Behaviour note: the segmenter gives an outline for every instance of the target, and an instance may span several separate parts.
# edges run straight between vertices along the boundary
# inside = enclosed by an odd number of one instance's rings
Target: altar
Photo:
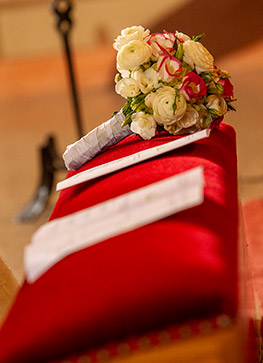
[[[103,362],[154,362],[191,361],[190,357],[195,356],[197,362],[210,362],[213,357],[225,357],[220,362],[240,362],[245,359],[242,332],[244,328],[240,314],[240,304],[238,282],[238,208],[235,133],[232,127],[223,123],[218,130],[214,130],[209,137],[163,155],[99,178],[62,190],[50,220],[55,221],[113,198],[199,166],[204,170],[204,200],[202,204],[136,229],[105,240],[69,255],[54,265],[33,283],[25,282],[10,313],[0,333],[1,344],[0,362],[72,361]],[[171,135],[158,136],[149,142],[132,135],[89,162],[76,172],[71,171],[68,177],[107,162],[118,159],[153,146],[161,145],[177,138]]]

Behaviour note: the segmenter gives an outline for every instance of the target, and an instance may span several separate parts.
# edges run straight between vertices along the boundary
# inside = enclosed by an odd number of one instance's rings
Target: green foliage
[[[183,61],[184,52],[183,48],[183,44],[181,42],[178,46],[177,50],[175,54],[175,56],[179,61]]]
[[[195,36],[192,37],[192,39],[193,41],[198,42],[205,36],[205,33],[202,33],[202,34]]]
[[[208,110],[211,115],[216,118],[220,117],[221,116],[223,115],[221,114],[216,110],[212,108],[209,108]]]
[[[173,112],[174,114],[177,108],[177,99],[181,99],[180,98],[179,90],[177,88],[173,88],[175,89],[175,97],[173,105]]]
[[[175,41],[173,45],[173,48],[176,54],[178,48],[177,41],[177,39],[175,39]]]
[[[236,111],[236,108],[230,103],[236,101],[236,99],[231,99],[233,100],[227,100],[227,109],[232,111]]]

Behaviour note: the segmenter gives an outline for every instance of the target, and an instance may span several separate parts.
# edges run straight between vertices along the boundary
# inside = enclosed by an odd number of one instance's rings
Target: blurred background
[[[235,90],[237,112],[229,112],[224,120],[236,128],[237,136],[240,202],[263,197],[263,158],[262,147],[263,141],[262,114],[261,110],[263,97],[263,57],[262,26],[263,2],[256,0],[245,1],[241,0],[164,0],[160,1],[146,0],[74,0],[73,4],[72,17],[74,21],[71,38],[75,69],[80,98],[81,111],[85,133],[111,117],[112,113],[122,107],[124,100],[114,92],[115,59],[116,54],[112,47],[113,41],[123,28],[134,25],[142,25],[153,32],[165,29],[169,31],[179,30],[191,36],[206,32],[202,42],[214,56],[219,68],[228,70],[231,74]],[[26,204],[33,196],[38,184],[41,172],[40,148],[50,134],[55,136],[57,152],[61,155],[67,145],[78,139],[71,102],[66,66],[61,38],[55,26],[56,18],[52,9],[52,1],[42,0],[0,0],[0,158],[1,162],[0,181],[0,256],[11,270],[20,284],[24,280],[23,261],[23,249],[30,241],[32,235],[38,227],[47,221],[59,194],[54,190],[42,215],[36,221],[28,223],[18,223],[16,218]],[[66,176],[65,170],[55,173],[55,183]]]

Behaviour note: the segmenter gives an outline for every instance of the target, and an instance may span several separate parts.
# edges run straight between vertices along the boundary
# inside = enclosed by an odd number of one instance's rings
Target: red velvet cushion
[[[192,319],[223,313],[234,316],[236,311],[237,283],[237,182],[235,132],[229,125],[222,124],[219,130],[214,130],[209,138],[154,159],[62,191],[50,219],[58,218],[194,167],[203,164],[205,177],[205,200],[203,204],[133,231],[117,236],[73,254],[60,261],[33,284],[24,284],[0,333],[0,362],[38,362],[77,352],[112,341]],[[131,136],[83,166],[80,171],[174,139],[174,136],[164,135],[145,142],[135,136]]]

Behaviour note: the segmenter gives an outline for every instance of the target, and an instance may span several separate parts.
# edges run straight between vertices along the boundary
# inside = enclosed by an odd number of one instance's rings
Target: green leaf
[[[218,76],[218,78],[222,79],[226,79],[230,78],[230,75],[220,75],[222,76]]]
[[[192,104],[192,107],[196,109],[196,111],[200,111],[201,109],[201,107],[197,104]]]
[[[218,117],[222,116],[223,115],[219,113],[219,112],[212,108],[209,108],[208,110],[211,115],[217,118]]]
[[[193,41],[198,42],[205,36],[205,33],[202,33],[202,34],[195,36],[192,37],[192,39]]]
[[[222,94],[224,92],[224,88],[218,83],[215,83],[215,85],[217,89],[219,94]]]
[[[121,125],[122,128],[131,123],[132,119],[131,121],[131,114],[126,117]]]
[[[177,104],[176,103],[177,97],[175,96],[174,102],[172,108],[173,106],[173,113],[174,115],[177,107]]]
[[[183,61],[184,52],[183,45],[181,42],[178,46],[175,56],[179,61]]]
[[[114,117],[117,113],[118,115],[118,111],[114,111],[116,112],[113,112],[112,117]]]
[[[158,134],[161,134],[164,130],[162,126],[158,124],[157,123],[157,128],[156,126]]]
[[[176,52],[178,48],[177,41],[177,39],[175,39],[173,46],[173,48],[175,51]]]
[[[210,73],[201,73],[201,75],[200,75],[203,80],[207,83],[211,81],[212,79],[212,75],[211,77]]]
[[[175,89],[175,97],[174,102],[172,108],[173,106],[173,112],[174,114],[177,108],[177,99],[181,98],[180,97],[179,92],[177,88],[173,88]]]
[[[233,102],[237,101],[237,98],[233,98],[229,100],[226,101],[230,103]]]
[[[233,106],[232,106],[231,102],[230,104],[228,100],[227,102],[227,106],[228,110],[235,111],[236,111],[236,108]]]
[[[132,110],[131,106],[132,100],[132,99],[133,98],[129,97],[128,96],[127,101],[123,107],[122,110],[125,116],[127,116]]]
[[[211,119],[210,121],[210,117],[208,117],[208,113],[205,117],[204,115],[203,122],[203,127],[206,128],[210,125]]]
[[[217,89],[213,87],[208,87],[207,90],[208,95],[213,94],[218,94],[219,93]]]

